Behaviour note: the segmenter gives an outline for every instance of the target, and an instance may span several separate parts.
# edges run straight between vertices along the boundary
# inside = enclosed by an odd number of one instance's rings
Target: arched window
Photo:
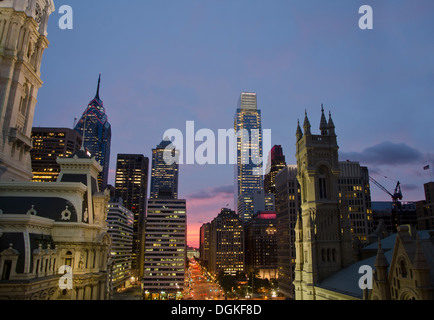
[[[406,264],[403,258],[400,262],[400,269],[401,277],[403,278],[407,278],[407,273],[408,275],[407,270]]]

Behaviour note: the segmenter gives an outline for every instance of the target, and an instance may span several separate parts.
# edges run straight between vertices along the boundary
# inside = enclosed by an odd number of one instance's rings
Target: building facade
[[[146,300],[169,300],[182,298],[186,268],[187,249],[186,236],[187,224],[186,201],[181,199],[175,199],[167,198],[165,199],[161,198],[155,199],[149,199],[146,220],[144,272],[143,283],[144,296]]]
[[[136,277],[143,278],[144,246],[144,233],[146,214],[148,183],[149,159],[140,154],[118,154],[117,159],[115,185],[115,197],[122,199],[125,207],[132,212],[134,216],[133,235],[133,253],[132,268]]]
[[[277,268],[277,232],[276,213],[273,211],[262,211],[253,216],[245,228],[245,259],[246,271],[250,273],[253,272],[263,279],[278,279]]]
[[[82,136],[84,146],[90,153],[99,162],[103,169],[98,178],[98,184],[100,189],[103,190],[107,187],[108,179],[110,157],[111,137],[111,126],[108,120],[107,114],[106,114],[103,102],[100,98],[100,90],[101,74],[99,77],[96,95],[93,100],[89,103],[86,109],[77,123],[74,129]]]
[[[254,213],[253,209],[248,203],[253,192],[259,190],[263,190],[263,164],[262,164],[263,150],[261,112],[257,107],[257,97],[256,93],[241,93],[234,121],[234,128],[236,135],[237,152],[236,159],[237,163],[235,167],[235,176],[236,186],[234,199],[236,208],[244,208],[244,210],[240,215],[241,219],[246,222],[252,217]]]
[[[19,1],[7,0],[0,2],[0,102],[0,181],[30,181],[32,177],[32,169],[30,152],[32,148],[31,133],[38,92],[43,83],[41,79],[41,63],[43,54],[49,43],[47,36],[47,28],[49,16],[55,9],[54,2],[50,0],[41,0]]]
[[[210,236],[210,249],[209,270],[217,274],[221,271],[225,272],[227,274],[234,275],[238,272],[245,272],[244,232],[243,224],[236,212],[226,208],[223,208],[216,218],[213,219],[211,223]]]
[[[108,226],[108,233],[111,238],[111,257],[112,261],[111,266],[111,292],[114,292],[119,289],[128,287],[131,281],[131,277],[134,275],[132,267],[133,253],[133,232],[134,216],[132,212],[125,207],[121,198],[112,198],[108,204],[107,222]]]
[[[348,207],[352,235],[353,239],[357,238],[360,242],[365,244],[369,241],[368,236],[374,231],[374,227],[371,203],[371,198],[368,168],[362,166],[357,162],[346,161],[340,163],[341,174],[338,181],[338,188],[341,201],[344,205]]]
[[[296,259],[295,242],[295,226],[298,219],[301,199],[300,188],[297,178],[297,165],[288,165],[276,175],[276,213],[277,235],[277,256],[278,284],[279,292],[288,299],[295,299],[295,293],[293,283]]]
[[[155,199],[161,196],[166,198],[170,196],[173,200],[178,198],[178,186],[179,164],[179,151],[167,140],[163,140],[156,148],[152,150],[152,163],[151,180],[150,199]]]
[[[0,281],[0,299],[27,300],[103,300],[109,298],[109,259],[111,244],[111,239],[107,232],[107,206],[109,198],[108,192],[100,192],[96,182],[98,174],[102,169],[95,159],[88,156],[83,150],[69,158],[57,158],[61,169],[57,182],[51,183],[23,182],[1,182],[0,187],[0,201],[1,205],[0,216],[0,273],[2,277]]]
[[[80,150],[82,143],[82,138],[80,134],[74,130],[67,128],[43,128],[40,127],[32,129],[32,138],[33,148],[31,152],[32,169],[33,177],[32,181],[37,182],[56,182],[60,171],[60,167],[57,163],[57,157],[70,157]]]

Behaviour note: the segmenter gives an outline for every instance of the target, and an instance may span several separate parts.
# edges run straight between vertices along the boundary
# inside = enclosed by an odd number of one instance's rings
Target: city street
[[[218,284],[215,283],[205,275],[204,275],[200,265],[193,259],[190,259],[189,268],[189,278],[190,288],[189,292],[186,296],[186,299],[201,300],[223,300],[224,297],[220,288]]]

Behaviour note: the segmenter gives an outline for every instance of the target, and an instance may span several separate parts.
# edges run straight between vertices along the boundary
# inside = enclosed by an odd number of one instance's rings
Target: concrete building
[[[165,199],[161,198],[148,200],[148,208],[146,220],[145,243],[145,252],[143,286],[145,299],[154,300],[166,300],[181,299],[184,288],[184,281],[186,270],[187,247],[186,238],[187,222],[186,205],[186,201],[181,199],[173,199],[169,198]]]
[[[211,224],[209,223],[205,223],[201,226],[200,231],[200,241],[199,254],[201,263],[204,267],[208,267],[210,258],[210,232]]]

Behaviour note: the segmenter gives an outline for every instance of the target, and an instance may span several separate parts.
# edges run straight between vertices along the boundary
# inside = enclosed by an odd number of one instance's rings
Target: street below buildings
[[[204,273],[201,267],[195,259],[190,259],[189,263],[188,278],[189,287],[186,290],[185,300],[224,300],[224,296],[220,286],[216,283]]]

